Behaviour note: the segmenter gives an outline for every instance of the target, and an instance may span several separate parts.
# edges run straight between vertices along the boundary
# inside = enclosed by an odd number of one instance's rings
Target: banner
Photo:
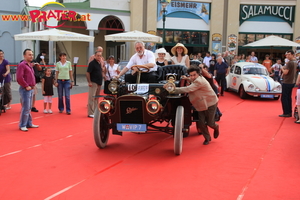
[[[187,12],[192,13],[198,16],[206,22],[206,24],[209,24],[210,14],[210,3],[199,3],[195,2],[175,1],[171,1],[165,9],[167,10],[166,14],[168,14],[168,15],[175,12]],[[163,7],[160,1],[161,0],[158,0],[157,19],[157,21],[160,21],[162,19],[163,15]],[[182,18],[185,18],[183,15]]]
[[[222,46],[221,41],[222,35],[218,33],[216,33],[212,35],[212,54],[218,55],[217,54],[222,52],[222,48],[221,50]]]
[[[228,45],[227,45],[229,53],[233,55],[236,55],[236,52],[237,48],[236,50],[237,42],[237,36],[234,34],[230,34],[228,37]]]

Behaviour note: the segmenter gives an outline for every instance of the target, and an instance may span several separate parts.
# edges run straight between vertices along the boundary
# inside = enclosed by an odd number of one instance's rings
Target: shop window
[[[186,31],[184,33],[183,31],[182,38],[182,43],[185,44],[189,44],[190,42],[190,32]]]
[[[207,45],[208,43],[208,34],[204,32],[202,32],[201,35],[201,44]]]
[[[174,42],[177,43],[182,43],[182,31],[174,31]]]
[[[291,40],[291,35],[284,35],[283,38],[290,40]]]
[[[255,34],[247,34],[247,43],[251,43],[254,42],[255,38]]]
[[[163,31],[162,30],[158,30],[156,33],[157,36],[162,37],[163,35]]]
[[[194,44],[200,44],[200,34],[202,33],[198,32],[192,32],[191,39],[191,43]]]
[[[173,43],[173,31],[166,31],[166,41],[165,39],[166,43]]]
[[[238,46],[242,46],[246,44],[246,34],[239,34],[238,42]]]
[[[256,41],[257,41],[264,38],[264,34],[256,34]]]

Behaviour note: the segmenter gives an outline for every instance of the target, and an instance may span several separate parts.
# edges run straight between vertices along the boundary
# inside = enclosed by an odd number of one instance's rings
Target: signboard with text
[[[171,1],[166,8],[167,14],[170,14],[176,12],[188,12],[194,14],[198,16],[206,22],[206,24],[209,24],[210,14],[210,3],[200,3],[196,2],[176,1]],[[157,19],[157,21],[160,21],[162,19],[163,15],[163,7],[159,0],[158,0]]]

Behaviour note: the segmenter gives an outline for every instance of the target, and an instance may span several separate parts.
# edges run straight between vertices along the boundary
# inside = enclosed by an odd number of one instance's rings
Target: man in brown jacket
[[[205,139],[203,144],[206,145],[211,141],[211,137],[208,130],[207,126],[211,127],[214,131],[214,138],[217,138],[219,135],[219,125],[215,123],[215,114],[218,102],[218,98],[208,82],[205,78],[200,75],[200,68],[196,66],[192,66],[187,69],[191,83],[189,86],[183,87],[176,87],[174,93],[189,93],[189,99],[193,106],[198,111],[199,119],[198,125]]]

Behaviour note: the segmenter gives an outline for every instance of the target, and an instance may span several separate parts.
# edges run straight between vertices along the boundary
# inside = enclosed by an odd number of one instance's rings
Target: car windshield
[[[243,74],[247,74],[260,75],[268,75],[268,74],[265,68],[264,67],[252,66],[244,66],[243,69]]]

